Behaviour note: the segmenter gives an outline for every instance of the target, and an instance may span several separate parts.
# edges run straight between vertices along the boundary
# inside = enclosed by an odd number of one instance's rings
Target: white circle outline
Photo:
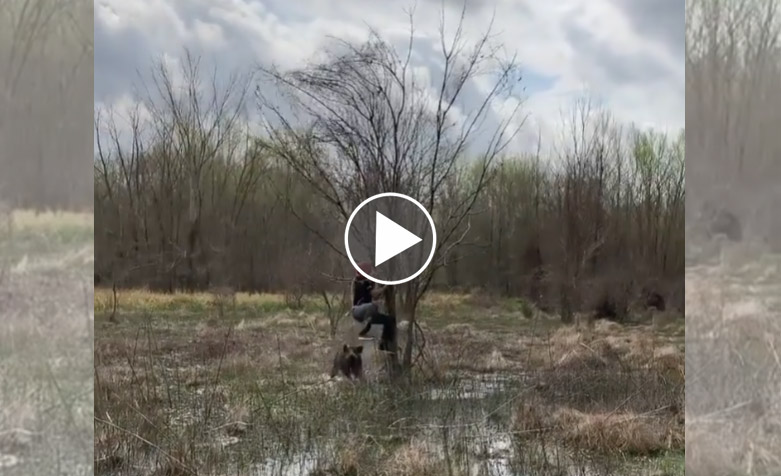
[[[364,277],[380,284],[387,285],[399,285],[410,281],[422,274],[432,261],[435,253],[437,234],[434,222],[431,216],[421,203],[409,196],[393,192],[385,192],[369,197],[358,205],[351,214],[346,224],[344,238],[346,252],[349,260],[356,270]],[[428,258],[423,266],[414,274],[402,280],[390,281],[381,280],[371,276],[364,272],[358,265],[352,256],[349,245],[349,232],[351,223],[359,210],[371,201],[385,197],[390,197],[401,198],[413,203],[424,213],[431,227],[432,233],[432,247]]]

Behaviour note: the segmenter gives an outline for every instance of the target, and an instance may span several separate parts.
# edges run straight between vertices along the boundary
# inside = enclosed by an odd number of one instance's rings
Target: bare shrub
[[[332,338],[336,336],[340,324],[343,318],[348,314],[350,307],[350,298],[348,293],[344,290],[341,294],[335,293],[329,293],[324,290],[320,292],[325,306],[325,315],[328,320],[330,334]]]
[[[304,288],[300,285],[293,285],[288,288],[284,294],[284,300],[285,304],[289,309],[298,310],[302,309],[304,307],[303,302],[305,295]]]
[[[223,318],[226,311],[235,311],[236,307],[236,293],[232,286],[215,286],[210,289],[210,293],[212,297],[211,304],[213,306],[217,309],[219,318]]]

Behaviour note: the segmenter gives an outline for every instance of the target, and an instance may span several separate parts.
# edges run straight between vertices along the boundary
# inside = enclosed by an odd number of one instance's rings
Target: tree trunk
[[[398,327],[397,327],[390,342],[387,343],[386,355],[387,357],[386,361],[390,379],[393,380],[401,373],[398,356]],[[396,327],[398,323],[396,309],[396,291],[394,286],[386,286],[384,293],[384,297],[386,308],[386,313],[395,321]]]
[[[572,301],[573,299],[571,286],[563,283],[560,287],[560,308],[561,322],[565,324],[571,324],[574,320]]]
[[[416,323],[416,310],[417,304],[415,298],[415,293],[413,289],[409,289],[405,296],[404,305],[405,317],[406,315],[408,321],[407,336],[404,350],[402,366],[403,370],[406,372],[410,371],[412,366],[412,352],[414,344],[414,331]]]

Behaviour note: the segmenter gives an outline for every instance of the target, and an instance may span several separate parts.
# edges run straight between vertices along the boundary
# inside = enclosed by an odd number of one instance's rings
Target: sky
[[[685,45],[684,0],[468,0],[464,29],[468,39],[477,38],[493,20],[493,41],[503,44],[505,52],[517,54],[523,77],[523,128],[511,147],[523,151],[534,150],[539,133],[547,146],[561,139],[567,117],[578,98],[588,97],[611,112],[617,121],[676,135],[685,122],[684,63]],[[335,37],[357,42],[367,39],[370,27],[395,44],[408,37],[410,9],[414,9],[415,41],[413,48],[413,64],[422,78],[434,78],[441,69],[441,55],[436,48],[442,9],[449,32],[458,19],[463,0],[418,0],[414,1],[355,0],[95,0],[95,107],[126,112],[138,102],[139,85],[144,82],[153,62],[162,60],[175,69],[186,48],[226,75],[232,71],[274,64],[283,69],[301,67]],[[459,107],[466,113],[480,96],[481,85],[476,82]],[[509,109],[496,103],[490,112],[495,123]]]

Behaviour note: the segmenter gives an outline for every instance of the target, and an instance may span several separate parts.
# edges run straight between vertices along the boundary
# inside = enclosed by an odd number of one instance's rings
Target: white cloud
[[[220,50],[228,46],[224,36],[222,26],[211,22],[198,19],[194,21],[193,33],[198,42],[199,46],[206,51],[215,52]]]
[[[684,125],[684,75],[682,53],[684,46],[669,39],[683,37],[683,0],[562,0],[551,2],[507,0],[470,2],[464,31],[467,39],[476,39],[494,18],[494,40],[503,44],[506,53],[516,52],[528,79],[524,113],[530,117],[515,147],[533,150],[539,130],[548,143],[560,133],[561,111],[570,108],[574,100],[587,92],[600,99],[618,120],[675,132]],[[360,42],[368,37],[368,27],[373,27],[399,47],[407,45],[409,21],[404,4],[398,2],[299,0],[290,3],[282,0],[99,0],[96,6],[95,103],[113,104],[130,97],[137,70],[148,71],[149,63],[165,54],[175,59],[186,46],[209,61],[218,63],[223,71],[273,62],[284,69],[299,66],[313,57],[332,36]],[[413,61],[422,81],[437,77],[439,48],[440,1],[417,0],[414,17],[416,44]],[[459,17],[461,2],[445,1],[448,32]],[[492,105],[495,114],[505,114],[513,100]],[[465,110],[457,111],[460,121],[468,112],[469,104],[458,104]],[[679,24],[675,21],[680,8]]]

